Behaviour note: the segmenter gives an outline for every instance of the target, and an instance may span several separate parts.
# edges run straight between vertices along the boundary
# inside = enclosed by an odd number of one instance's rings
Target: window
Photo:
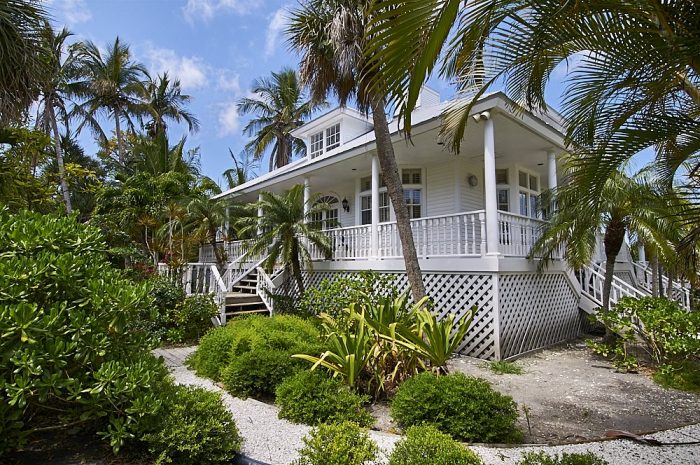
[[[508,170],[506,169],[496,169],[496,184],[508,184]]]
[[[407,206],[409,217],[410,219],[419,218],[421,217],[421,189],[404,189],[404,196]]]
[[[322,154],[323,152],[323,132],[319,132],[311,136],[311,157],[314,158]]]
[[[379,197],[379,223],[390,221],[390,207],[389,196],[387,192],[380,192]]]
[[[390,221],[390,205],[388,193],[385,191],[379,193],[379,222],[381,223]],[[361,196],[361,224],[365,225],[367,224],[371,224],[372,220],[371,201],[371,194]]]
[[[402,184],[406,185],[407,184],[421,184],[421,169],[402,169]]]
[[[361,192],[367,191],[371,191],[371,176],[369,176],[361,178],[361,186],[360,188]],[[383,177],[380,173],[379,180],[379,185],[380,189],[386,187],[385,183],[384,182]]]
[[[498,210],[505,211],[510,211],[509,204],[509,189],[498,189],[497,194]]]
[[[339,226],[338,218],[339,218],[338,206],[339,200],[334,196],[328,195],[319,198],[316,204],[325,204],[328,208],[328,209],[314,214],[311,219],[311,224],[319,228],[324,230],[336,228]]]
[[[339,123],[326,129],[326,146],[325,151],[328,151],[337,147],[340,145],[340,125]]]
[[[518,193],[519,213],[524,216],[528,216],[534,218],[538,217],[538,208],[539,180],[537,176],[519,170],[518,175],[519,192]]]

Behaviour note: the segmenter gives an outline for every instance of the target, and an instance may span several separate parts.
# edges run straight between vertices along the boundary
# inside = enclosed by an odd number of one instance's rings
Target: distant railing
[[[586,266],[577,272],[578,278],[581,285],[581,292],[597,304],[602,306],[603,302],[603,288],[605,276],[602,267],[595,265]],[[624,297],[640,298],[649,295],[644,292],[636,288],[618,277],[613,276],[611,287],[609,304],[611,306],[616,304]]]
[[[187,296],[198,294],[209,294],[213,296],[215,302],[220,310],[220,315],[216,322],[218,324],[225,324],[225,300],[228,289],[225,279],[219,272],[217,265],[210,263],[189,263],[180,268],[174,269],[163,263],[158,265],[158,274],[168,277],[175,282],[180,282],[184,291]]]
[[[653,274],[650,266],[646,263],[632,262],[635,276],[640,287],[650,293],[652,292],[653,286]],[[690,289],[678,281],[674,281],[671,283],[672,287],[672,299],[674,300],[684,307],[688,309],[690,308]],[[669,278],[662,274],[660,278],[661,289],[659,289],[661,295],[667,293],[669,282]]]

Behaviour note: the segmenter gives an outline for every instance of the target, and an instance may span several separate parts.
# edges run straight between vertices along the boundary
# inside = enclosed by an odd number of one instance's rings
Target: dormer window
[[[324,150],[323,149],[324,135],[322,130],[321,132],[311,135],[311,143],[310,148],[311,154],[311,158],[314,158],[322,154]]]
[[[310,154],[311,158],[316,158],[327,152],[340,146],[341,141],[340,134],[340,123],[337,123],[319,132],[315,133],[310,136]]]
[[[338,123],[326,129],[326,146],[325,150],[328,151],[334,149],[340,145],[340,124]]]

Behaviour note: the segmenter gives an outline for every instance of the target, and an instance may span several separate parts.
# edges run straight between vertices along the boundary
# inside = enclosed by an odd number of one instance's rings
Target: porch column
[[[495,149],[494,128],[493,121],[489,112],[484,112],[479,115],[480,119],[484,121],[484,171],[485,205],[486,239],[486,245],[487,255],[499,255],[498,230],[498,212],[495,167]]]
[[[303,208],[304,218],[304,222],[308,222],[308,217],[310,209],[310,181],[309,177],[305,177],[304,180],[303,203],[304,201]]]
[[[225,213],[224,230],[224,239],[227,241],[230,228],[230,209],[227,205],[224,212]]]
[[[262,234],[261,220],[263,216],[263,210],[261,206],[258,206],[257,213],[258,221],[257,232],[257,236],[261,236]],[[262,193],[259,193],[258,200],[258,202],[262,202]]]
[[[371,249],[371,256],[377,258],[379,254],[379,229],[378,231],[379,216],[379,163],[377,155],[373,154],[371,162],[371,235],[370,239]]]
[[[638,256],[639,262],[644,263],[646,263],[645,249],[643,244],[641,242],[638,246]]]
[[[557,175],[557,168],[556,159],[554,151],[550,150],[547,153],[548,182],[549,189],[554,189],[558,186]]]

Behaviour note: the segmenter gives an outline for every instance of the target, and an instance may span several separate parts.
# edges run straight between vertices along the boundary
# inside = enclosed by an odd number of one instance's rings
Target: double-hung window
[[[518,184],[519,194],[518,198],[519,204],[519,213],[524,216],[528,216],[534,218],[538,217],[539,180],[537,176],[523,171],[518,171]]]
[[[310,147],[311,153],[311,159],[319,156],[323,153],[324,149],[324,134],[322,130],[321,132],[311,135],[311,143]]]
[[[340,124],[338,123],[326,129],[326,144],[325,151],[329,151],[339,146],[340,144]]]
[[[410,218],[418,218],[423,216],[423,202],[422,169],[403,169],[401,172],[401,177],[404,190],[404,194]],[[371,224],[372,220],[371,203],[371,176],[361,178],[360,183],[360,216],[361,224]],[[379,200],[379,215],[378,222],[383,223],[391,220],[390,199],[383,179],[380,175]]]

